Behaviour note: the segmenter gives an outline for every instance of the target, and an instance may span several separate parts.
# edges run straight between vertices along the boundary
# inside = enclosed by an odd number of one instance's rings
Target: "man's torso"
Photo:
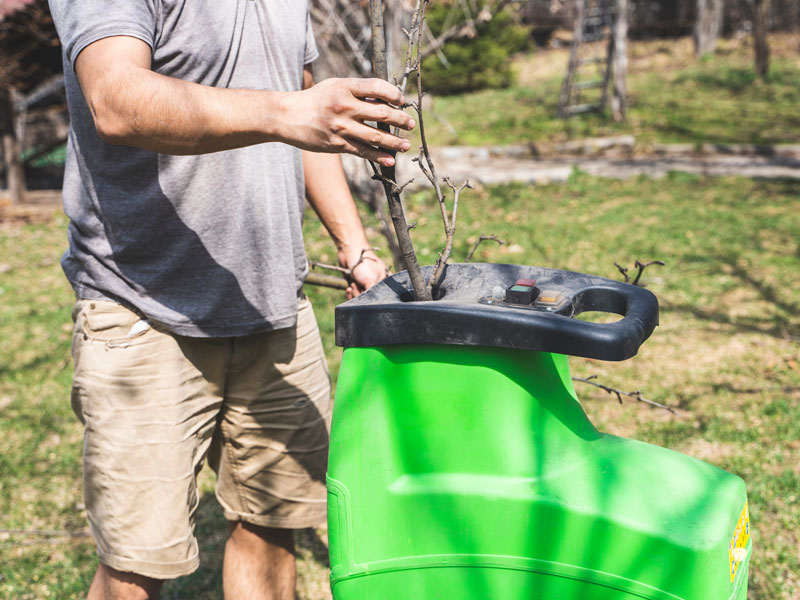
[[[64,185],[64,208],[70,219],[70,246],[61,264],[80,297],[109,298],[124,303],[178,334],[215,337],[243,335],[292,325],[295,317],[297,292],[306,267],[301,231],[304,188],[300,151],[277,142],[199,156],[168,156],[128,147],[108,145],[99,139],[71,65],[85,45],[108,35],[133,35],[153,47],[152,69],[161,74],[210,86],[287,91],[301,89],[303,66],[316,57],[316,47],[307,34],[307,2],[291,0],[115,0],[99,5],[91,0],[51,0],[54,17],[65,47],[65,73],[72,124]]]

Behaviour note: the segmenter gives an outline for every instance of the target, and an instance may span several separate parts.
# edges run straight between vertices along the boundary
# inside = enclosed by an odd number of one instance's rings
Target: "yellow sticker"
[[[750,533],[748,504],[746,502],[729,545],[730,576],[732,584],[734,580],[736,572],[741,562],[746,558],[747,554],[746,547],[749,539]]]

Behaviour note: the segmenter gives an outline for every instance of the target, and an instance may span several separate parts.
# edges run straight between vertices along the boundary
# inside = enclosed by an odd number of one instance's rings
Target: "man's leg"
[[[225,388],[225,398],[208,461],[218,474],[217,495],[225,516],[232,525],[226,549],[223,573],[225,597],[229,600],[259,598],[294,600],[295,571],[292,530],[315,526],[324,521],[327,495],[325,481],[331,408],[330,384],[319,334],[310,304],[306,301],[300,303],[297,326],[236,339]]]
[[[226,544],[223,567],[223,587],[225,600],[294,600],[296,572],[295,566],[294,539],[292,530],[269,528],[240,522],[229,522],[229,536]]]
[[[163,584],[163,580],[154,579],[132,573],[118,571],[99,563],[86,600],[152,600],[156,598]]]
[[[199,502],[195,480],[213,435],[221,401],[221,388],[230,353],[229,340],[194,340],[172,336],[141,325],[139,316],[109,301],[83,301],[76,303],[72,354],[76,362],[71,404],[84,425],[84,495],[91,531],[96,543],[101,564],[92,583],[89,599],[154,598],[160,586],[159,580],[173,579],[194,571],[199,563],[197,543],[193,534],[192,519]]]

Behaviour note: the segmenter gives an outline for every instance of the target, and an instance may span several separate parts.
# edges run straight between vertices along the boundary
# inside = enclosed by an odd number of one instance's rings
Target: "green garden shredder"
[[[407,273],[396,274],[336,309],[336,342],[344,348],[333,417],[328,478],[329,535],[332,589],[335,600],[746,600],[751,544],[745,482],[721,469],[671,450],[599,432],[587,418],[576,397],[568,366],[568,355],[615,361],[633,357],[658,323],[658,303],[651,291],[607,279],[554,269],[498,264],[450,264],[436,302],[411,302]],[[574,318],[587,310],[614,313],[623,317],[610,324]]]

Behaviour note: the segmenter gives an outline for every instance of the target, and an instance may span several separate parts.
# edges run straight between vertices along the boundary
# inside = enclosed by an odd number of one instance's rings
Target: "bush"
[[[423,61],[423,86],[425,90],[442,95],[450,95],[490,88],[502,88],[510,86],[514,81],[514,73],[511,68],[510,55],[529,48],[529,32],[527,27],[517,24],[509,12],[501,12],[490,21],[479,26],[475,37],[458,39],[446,43],[442,50],[448,64],[445,64],[435,53]],[[431,7],[428,13],[427,22],[434,35],[438,36],[442,32],[447,15],[451,8],[450,3],[440,3]]]

